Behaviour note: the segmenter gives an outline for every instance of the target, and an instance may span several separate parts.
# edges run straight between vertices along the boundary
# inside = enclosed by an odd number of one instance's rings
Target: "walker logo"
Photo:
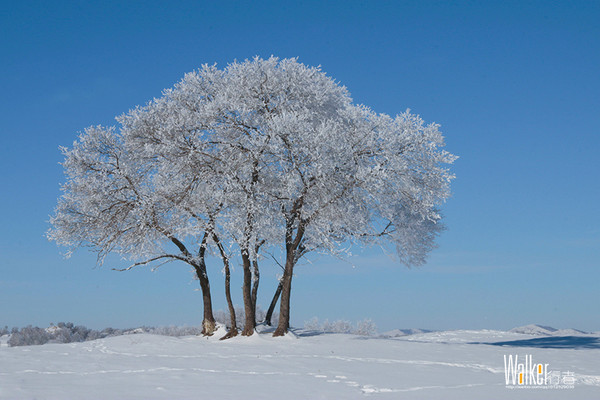
[[[505,377],[506,385],[546,385],[548,382],[548,364],[533,364],[532,359],[532,355],[526,355],[524,363],[519,363],[518,355],[513,356],[511,355],[508,356],[504,355]]]
[[[507,388],[514,389],[563,389],[574,388],[575,379],[574,373],[568,371],[562,374],[558,371],[551,371],[548,369],[549,363],[533,363],[533,355],[525,355],[525,357],[520,359],[518,355],[504,355],[505,382]]]

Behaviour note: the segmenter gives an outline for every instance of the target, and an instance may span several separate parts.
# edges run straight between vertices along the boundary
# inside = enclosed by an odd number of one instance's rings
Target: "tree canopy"
[[[443,226],[438,208],[450,194],[450,183],[453,177],[447,166],[457,158],[443,149],[444,141],[437,124],[426,124],[409,110],[394,117],[376,113],[364,105],[354,105],[346,88],[317,68],[304,65],[295,59],[258,58],[230,64],[223,70],[207,65],[189,74],[160,97],[117,118],[120,127],[92,127],[85,130],[70,149],[64,148],[66,181],[48,237],[70,247],[91,246],[102,257],[111,252],[129,256],[138,265],[161,260],[182,260],[195,267],[202,284],[208,285],[204,256],[205,249],[218,244],[224,261],[230,256],[223,251],[238,252],[243,265],[246,320],[243,334],[252,334],[255,324],[251,291],[252,278],[257,282],[259,252],[278,248],[285,256],[279,326],[274,334],[283,335],[289,327],[291,285],[295,263],[309,251],[340,255],[351,245],[394,244],[400,262],[410,266],[423,264]],[[206,291],[203,285],[206,322]]]

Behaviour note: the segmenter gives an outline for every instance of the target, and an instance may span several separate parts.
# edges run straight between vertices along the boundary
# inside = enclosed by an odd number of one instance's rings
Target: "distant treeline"
[[[202,335],[202,326],[174,326],[152,327],[144,326],[136,328],[123,329],[107,328],[100,330],[95,330],[68,322],[60,322],[56,325],[52,324],[47,328],[34,327],[30,325],[23,328],[0,328],[0,336],[10,335],[7,344],[12,347],[17,346],[42,345],[48,343],[68,343],[88,341],[123,335],[144,333],[175,337],[197,335]],[[376,326],[372,321],[367,319],[358,322],[354,325],[345,320],[338,320],[331,322],[327,320],[320,323],[316,317],[304,323],[304,330],[315,333],[343,333],[369,336],[376,333]],[[219,310],[215,314],[215,320],[228,328],[229,316],[227,312]],[[236,310],[240,312],[235,316],[243,320],[244,316],[243,310]],[[258,311],[259,317],[264,313],[259,306]],[[274,321],[277,321],[277,314]]]
[[[20,329],[16,327],[9,331],[6,327],[0,330],[1,335],[10,334],[8,342],[8,346],[17,346],[40,345],[48,343],[67,343],[88,341],[127,334],[138,333],[147,333],[174,336],[197,335],[202,331],[202,327],[143,327],[132,329],[124,329],[106,328],[102,330],[96,330],[90,329],[84,326],[76,326],[70,322],[61,322],[56,325],[52,325],[48,328],[43,328],[28,326]]]
[[[75,325],[71,322],[60,322],[56,325],[52,324],[47,328],[34,327],[30,325],[23,328],[19,328],[15,327],[11,329],[6,326],[0,329],[0,336],[9,334],[11,335],[8,341],[8,346],[17,346],[40,345],[48,343],[64,343],[81,342],[128,334],[141,333],[146,333],[167,336],[173,336],[177,337],[181,336],[198,335],[202,334],[202,326],[174,326],[152,327],[144,326],[136,328],[121,329],[107,328],[100,330],[95,330],[79,325]],[[228,312],[220,310],[215,313],[215,320],[229,328],[230,317]],[[236,307],[236,317],[243,321],[244,317],[243,309]],[[260,307],[257,307],[257,316],[263,319],[265,313]],[[276,312],[272,318],[277,324],[278,316]]]

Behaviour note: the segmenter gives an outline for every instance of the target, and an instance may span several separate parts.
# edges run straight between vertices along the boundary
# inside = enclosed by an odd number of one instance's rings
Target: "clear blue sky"
[[[600,3],[596,1],[532,2],[382,2],[374,1],[306,2],[213,2],[189,1],[100,2],[24,1],[6,4],[0,16],[0,166],[0,326],[46,325],[51,322],[70,321],[92,327],[183,324],[198,325],[201,321],[201,297],[186,265],[170,264],[152,273],[149,268],[123,273],[95,267],[95,257],[84,249],[66,261],[61,250],[43,236],[64,180],[58,146],[71,144],[79,131],[90,125],[114,123],[113,117],[156,96],[202,63],[225,65],[230,61],[259,56],[299,57],[301,62],[318,66],[349,88],[354,100],[393,115],[409,108],[429,122],[441,123],[448,150],[460,156],[454,167],[453,197],[443,206],[448,228],[426,266],[410,270],[371,250],[352,259],[353,265],[321,257],[297,268],[292,297],[292,325],[300,325],[312,317],[355,320],[371,317],[381,330],[411,327],[438,329],[478,328],[505,329],[529,323],[600,331],[600,45]],[[277,268],[264,261],[259,302],[266,308],[275,287]],[[226,309],[220,265],[213,259],[209,269],[216,309]],[[241,306],[240,267],[235,268],[234,302]]]

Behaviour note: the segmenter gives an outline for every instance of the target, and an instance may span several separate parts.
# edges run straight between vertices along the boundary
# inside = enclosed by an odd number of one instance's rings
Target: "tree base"
[[[227,334],[219,339],[220,340],[224,340],[232,338],[238,335],[238,331],[237,328],[233,328],[229,330]]]
[[[252,336],[254,333],[254,328],[244,328],[244,329],[241,334],[243,336]]]
[[[204,320],[202,326],[203,324],[203,328],[201,334],[204,336],[212,336],[216,330],[216,326],[215,321],[212,321]]]
[[[277,337],[284,336],[287,332],[288,331],[283,329],[277,328],[273,333],[272,337]]]

